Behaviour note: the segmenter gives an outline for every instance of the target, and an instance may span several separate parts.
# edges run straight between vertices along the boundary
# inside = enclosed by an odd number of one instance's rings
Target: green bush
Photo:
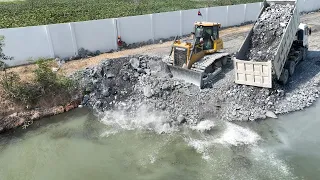
[[[34,71],[35,77],[35,83],[38,83],[40,88],[44,93],[57,92],[70,92],[76,89],[76,83],[72,80],[64,76],[58,74],[52,71],[51,66],[54,62],[54,60],[52,59],[40,59],[36,61],[36,65],[39,67]]]
[[[58,74],[52,71],[51,66],[53,60],[40,59],[36,61],[37,66],[38,66],[36,70],[34,70],[34,76],[35,78],[33,82],[21,82],[18,74],[11,72],[5,72],[1,79],[1,85],[8,96],[13,99],[24,104],[29,105],[34,105],[39,101],[41,97],[46,97],[58,95],[61,95],[65,97],[71,97],[73,93],[77,90],[77,86],[76,82],[64,76]]]
[[[1,85],[8,96],[13,99],[24,104],[35,104],[41,95],[41,92],[38,85],[36,84],[29,83],[25,83],[21,82],[18,74],[13,72],[6,72],[4,73],[6,74],[1,77]]]
[[[57,80],[57,74],[52,71],[49,65],[50,62],[52,62],[52,60],[38,59],[40,60],[36,61],[36,65],[39,67],[34,71],[35,77],[35,82],[37,82],[43,90],[45,93],[48,89],[49,90],[56,88]]]
[[[263,0],[24,0],[26,1],[0,2],[0,10],[1,14],[0,19],[0,28],[6,28],[30,26],[49,24],[84,21],[90,20],[111,18],[155,13],[189,9],[236,4],[245,3],[261,2]]]

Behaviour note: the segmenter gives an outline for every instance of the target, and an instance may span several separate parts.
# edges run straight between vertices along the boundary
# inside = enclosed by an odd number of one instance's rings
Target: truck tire
[[[294,74],[296,65],[297,64],[293,61],[288,61],[288,69],[290,78],[293,74]]]
[[[222,65],[225,66],[227,64],[228,60],[228,58],[227,57],[223,57],[222,60]]]
[[[283,85],[287,84],[289,77],[289,70],[288,69],[284,69],[279,79],[279,83]]]

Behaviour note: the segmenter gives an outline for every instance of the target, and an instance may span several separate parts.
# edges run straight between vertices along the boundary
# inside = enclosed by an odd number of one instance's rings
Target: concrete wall
[[[14,60],[9,61],[5,62],[10,66],[13,66],[21,64],[28,63],[28,60],[35,58],[42,57],[51,57],[53,54],[52,50],[46,30],[46,26],[36,26],[32,27],[21,28],[3,29],[0,30],[0,35],[5,36],[5,46],[2,51],[8,56],[14,57]]]
[[[161,13],[137,16],[108,19],[80,22],[39,26],[7,29],[0,29],[0,34],[6,37],[4,51],[6,55],[15,57],[13,61],[6,61],[10,66],[14,66],[29,63],[27,60],[31,58],[36,59],[42,57],[68,57],[76,55],[79,48],[84,48],[93,51],[99,50],[103,53],[113,49],[117,49],[116,39],[119,34],[127,44],[149,41],[153,41],[164,38],[168,38],[173,36],[190,34],[190,32],[194,31],[193,26],[194,22],[199,21],[219,22],[224,27],[239,25],[245,22],[255,21],[262,7],[262,3],[246,4],[205,8],[200,9],[202,16],[198,16],[198,9]],[[320,8],[320,0],[298,0],[299,9],[303,12],[313,11]]]
[[[221,23],[222,27],[227,27],[228,15],[228,6],[221,6],[219,7],[214,7],[208,8],[208,21],[213,22],[217,22]]]
[[[228,6],[228,15],[227,26],[232,26],[239,25],[245,22],[245,5],[241,4],[242,5],[238,5]]]
[[[260,12],[261,3],[248,3],[250,4],[246,4],[245,9],[245,17],[244,21],[246,22],[255,21],[257,19],[258,15]]]
[[[179,35],[181,34],[180,30],[180,11],[175,11],[177,12],[160,13],[151,15],[153,16],[153,25],[154,39],[167,38],[173,36]]]
[[[100,20],[81,22],[71,23],[71,24],[74,28],[74,33],[76,41],[76,45],[77,49],[84,48],[89,50],[92,51],[100,50],[101,52],[105,52],[110,50],[112,49],[116,49],[116,29],[114,25],[113,19],[103,19],[105,20]]]
[[[298,3],[304,7],[302,8],[304,12],[307,12],[316,10],[320,8],[320,1],[318,0],[298,0]],[[303,1],[303,6],[302,4]]]
[[[118,32],[118,34],[121,35],[122,40],[129,44],[139,42],[151,40],[153,39],[152,20],[152,15],[141,15],[143,16],[139,16],[125,17],[117,19],[118,27],[117,26]]]
[[[74,56],[77,50],[77,48],[71,33],[72,28],[70,24],[55,24],[53,25],[49,25],[48,27],[50,34],[52,43],[52,47],[55,55],[61,57],[63,57]]]

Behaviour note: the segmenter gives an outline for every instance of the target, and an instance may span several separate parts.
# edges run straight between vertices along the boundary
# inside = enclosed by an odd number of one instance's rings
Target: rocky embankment
[[[163,63],[161,57],[141,56],[133,56],[102,61],[98,66],[79,71],[76,76],[81,82],[82,86],[86,93],[83,99],[82,104],[92,108],[100,115],[103,116],[109,111],[119,111],[128,118],[138,116],[142,107],[148,112],[161,112],[167,114],[165,122],[173,126],[183,123],[196,124],[203,120],[220,119],[228,121],[251,121],[259,119],[264,119],[268,117],[277,118],[277,114],[287,113],[291,111],[300,110],[312,104],[318,96],[319,88],[317,78],[310,77],[308,83],[300,82],[300,84],[290,85],[285,88],[276,84],[274,89],[269,89],[233,84],[234,75],[232,70],[223,72],[224,77],[217,80],[212,85],[212,87],[201,90],[196,86],[171,78],[170,72]],[[299,81],[299,77],[295,80]]]

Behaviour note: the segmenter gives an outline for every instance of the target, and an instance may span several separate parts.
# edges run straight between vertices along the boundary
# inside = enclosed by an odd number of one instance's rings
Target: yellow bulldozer
[[[219,35],[219,31],[222,25],[218,23],[208,22],[195,22],[194,27],[194,32],[192,32],[192,39],[186,40],[177,40],[177,36],[173,43],[167,64],[174,78],[185,80],[185,81],[196,85],[202,88],[207,84],[211,82],[221,71],[223,65],[225,65],[230,57],[229,53],[223,52],[223,42]]]

